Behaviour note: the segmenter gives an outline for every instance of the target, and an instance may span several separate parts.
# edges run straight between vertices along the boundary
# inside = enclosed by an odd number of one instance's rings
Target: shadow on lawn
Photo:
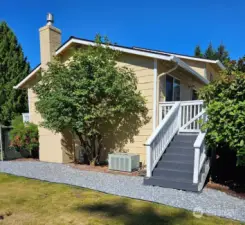
[[[98,203],[86,205],[79,206],[74,209],[81,212],[98,213],[103,216],[108,217],[112,219],[116,219],[117,221],[121,222],[126,225],[147,225],[166,224],[170,225],[175,224],[181,224],[181,221],[188,217],[188,213],[184,211],[180,212],[175,212],[172,210],[167,210],[167,212],[163,211],[162,212],[158,209],[150,206],[140,207],[134,207],[129,203],[121,201],[113,201],[115,202],[110,204],[108,203]]]

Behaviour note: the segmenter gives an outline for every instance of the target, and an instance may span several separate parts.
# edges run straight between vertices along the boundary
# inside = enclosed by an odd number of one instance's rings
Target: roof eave
[[[41,70],[41,65],[39,65],[34,69],[33,69],[31,73],[19,83],[15,86],[12,88],[16,89],[20,89],[25,87],[24,86],[39,70]]]
[[[190,67],[190,66],[183,61],[177,57],[176,56],[172,56],[171,58],[171,62],[172,61],[176,63],[181,67],[192,74],[199,80],[205,84],[209,84],[209,80],[208,80],[201,75]]]
[[[115,50],[126,53],[133,54],[141,56],[149,57],[169,61],[171,60],[171,56],[166,56],[153,53],[150,53],[137,50],[129,48],[122,47],[113,45],[109,45],[108,47],[114,50]],[[95,46],[96,44],[95,42],[86,40],[77,39],[73,37],[62,46],[58,49],[57,50],[55,54],[58,55],[70,46],[70,45],[75,44],[80,44],[89,46]],[[107,45],[102,45],[105,46]]]

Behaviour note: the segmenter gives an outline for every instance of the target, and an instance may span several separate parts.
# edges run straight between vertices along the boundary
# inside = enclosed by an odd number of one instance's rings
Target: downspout
[[[179,66],[178,62],[175,62],[175,66],[169,70],[158,75],[158,80],[159,80],[161,76],[168,74],[172,72],[178,68]]]

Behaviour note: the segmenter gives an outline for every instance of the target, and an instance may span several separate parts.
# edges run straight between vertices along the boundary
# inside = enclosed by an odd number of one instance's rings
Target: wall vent
[[[120,171],[131,172],[139,168],[139,155],[126,153],[115,153],[113,154],[109,154],[109,169],[112,170],[116,170]]]

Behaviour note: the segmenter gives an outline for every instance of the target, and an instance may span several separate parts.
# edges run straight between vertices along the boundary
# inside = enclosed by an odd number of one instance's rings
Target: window
[[[213,75],[214,74],[210,73],[210,79],[209,79],[212,83],[213,79]]]
[[[198,99],[198,95],[196,90],[194,89],[192,89],[191,92],[191,100],[197,100]]]
[[[167,75],[166,78],[166,101],[180,101],[180,81],[176,79],[171,76]]]

